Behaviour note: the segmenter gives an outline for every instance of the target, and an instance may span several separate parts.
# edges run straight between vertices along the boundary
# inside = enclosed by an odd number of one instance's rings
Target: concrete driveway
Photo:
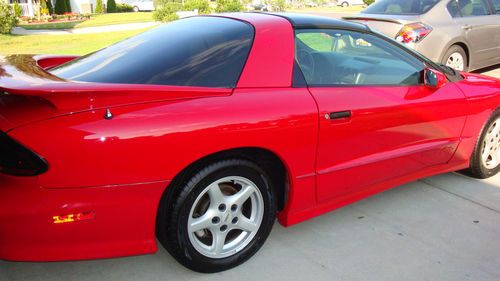
[[[198,274],[183,268],[162,249],[153,255],[104,260],[56,263],[22,263],[0,262],[0,280],[45,280],[56,281],[87,280],[91,281],[106,280],[143,280],[147,281],[160,280],[312,280],[381,280],[385,281],[394,280],[474,280],[500,280],[500,176],[485,180],[476,180],[454,173],[437,176],[406,184],[314,219],[286,229],[276,224],[265,246],[248,262],[232,270],[215,274]]]

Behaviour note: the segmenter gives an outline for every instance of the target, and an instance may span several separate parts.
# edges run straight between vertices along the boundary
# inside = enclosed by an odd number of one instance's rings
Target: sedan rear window
[[[231,88],[235,86],[244,65],[252,44],[254,33],[253,29],[249,24],[227,18],[204,16],[184,19],[165,24],[151,30],[65,64],[51,70],[54,75],[71,80],[88,82],[188,86]]]
[[[377,0],[372,4],[362,11],[362,13],[377,14],[385,14],[408,15],[416,15],[423,14],[430,10],[440,0]]]

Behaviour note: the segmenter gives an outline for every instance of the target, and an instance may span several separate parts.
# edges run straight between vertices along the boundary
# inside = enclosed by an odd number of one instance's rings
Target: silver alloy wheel
[[[453,52],[448,58],[446,62],[446,66],[448,66],[457,70],[462,71],[464,70],[464,58],[461,53],[457,52]]]
[[[198,252],[203,255],[212,258],[224,258],[236,254],[248,245],[256,235],[261,225],[264,213],[264,202],[261,192],[253,182],[246,178],[237,176],[231,176],[217,180],[206,187],[199,195],[191,208],[188,221],[188,235],[191,243]]]
[[[498,166],[500,162],[500,118],[497,118],[490,126],[483,140],[483,149],[481,155],[481,159],[484,166],[488,169],[492,169]]]

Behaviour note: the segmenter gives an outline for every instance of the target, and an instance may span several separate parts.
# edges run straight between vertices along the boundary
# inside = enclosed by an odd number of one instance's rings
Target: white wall
[[[88,3],[92,4],[93,8],[93,10],[95,10],[96,4],[96,0],[70,0],[72,11],[72,12],[77,13],[82,13],[81,4],[88,4]],[[121,0],[116,0],[114,1],[118,4],[124,2]],[[105,4],[106,6],[107,0],[102,0],[104,6]],[[56,1],[54,0],[53,0],[54,2]]]

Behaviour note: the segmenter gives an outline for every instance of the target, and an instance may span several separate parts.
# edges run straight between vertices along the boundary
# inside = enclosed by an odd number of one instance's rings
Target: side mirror
[[[432,88],[439,88],[445,85],[447,81],[447,80],[446,76],[442,73],[433,69],[429,68],[425,68],[427,69],[424,69],[424,85],[425,85]]]

